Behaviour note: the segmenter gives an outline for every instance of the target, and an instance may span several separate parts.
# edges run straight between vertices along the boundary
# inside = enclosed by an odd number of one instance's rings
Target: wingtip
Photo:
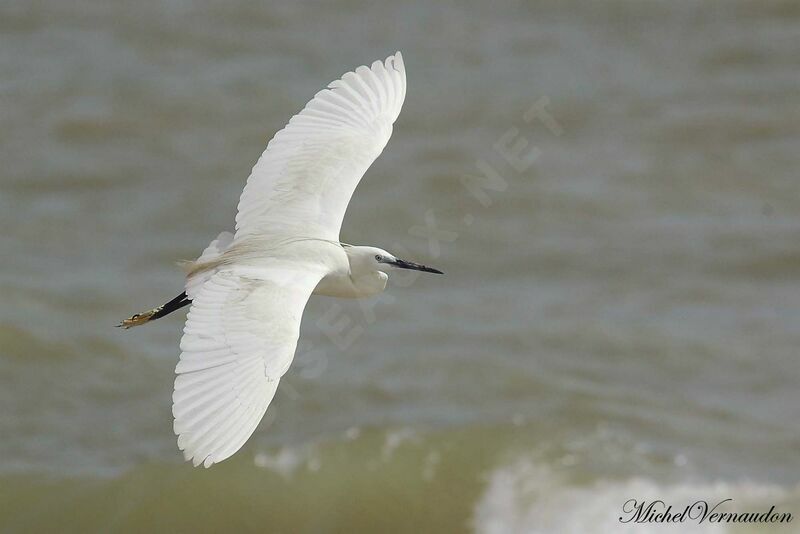
[[[398,50],[393,55],[388,57],[386,61],[387,65],[391,64],[399,71],[404,71],[404,64],[402,52]]]

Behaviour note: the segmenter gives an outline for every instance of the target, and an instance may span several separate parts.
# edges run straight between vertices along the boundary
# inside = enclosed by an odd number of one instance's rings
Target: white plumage
[[[399,115],[405,97],[406,79],[402,56],[399,52],[384,62],[375,61],[370,68],[362,66],[331,83],[328,88],[318,92],[302,111],[291,119],[286,127],[275,135],[254,167],[240,200],[236,220],[236,238],[264,233],[313,237],[337,241],[346,209],[354,190],[367,169],[383,150],[392,133],[392,125]]]
[[[186,458],[207,467],[235,453],[253,433],[274,395],[281,376],[287,371],[294,355],[303,310],[311,293],[324,276],[340,268],[343,257],[332,245],[315,243],[331,250],[305,255],[309,237],[338,242],[340,228],[349,200],[363,174],[387,144],[405,96],[405,70],[400,52],[384,61],[346,74],[320,92],[271,140],[252,172],[239,202],[235,237],[223,232],[198,259],[199,264],[212,262],[232,248],[235,261],[223,262],[187,278],[186,293],[193,300],[184,330],[173,398],[174,429]],[[272,249],[266,258],[259,252],[268,240]]]
[[[193,301],[185,325],[173,396],[174,431],[178,436],[178,445],[195,465],[202,463],[207,467],[230,456],[242,446],[258,425],[275,393],[280,378],[289,367],[295,350],[303,310],[311,293],[323,274],[321,269],[298,269],[299,265],[275,261],[264,267],[232,267],[221,270],[206,281]]]
[[[363,174],[387,144],[406,95],[406,76],[400,52],[382,61],[357,68],[321,91],[274,136],[253,169],[239,202],[235,234],[223,231],[187,269],[185,292],[166,304],[123,321],[120,326],[132,327],[157,319],[191,303],[180,347],[173,397],[174,431],[186,459],[208,467],[231,456],[248,440],[262,418],[294,356],[303,311],[311,293],[346,298],[360,298],[384,291],[389,271],[399,268],[441,273],[435,269],[399,259],[381,248],[343,245],[339,241],[340,227],[350,199]]]

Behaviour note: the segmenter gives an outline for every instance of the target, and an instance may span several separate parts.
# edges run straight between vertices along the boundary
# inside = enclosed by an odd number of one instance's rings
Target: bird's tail
[[[192,301],[187,296],[185,291],[172,300],[163,305],[148,311],[136,314],[124,320],[116,326],[127,329],[147,323],[165,316],[185,306],[189,305]]]

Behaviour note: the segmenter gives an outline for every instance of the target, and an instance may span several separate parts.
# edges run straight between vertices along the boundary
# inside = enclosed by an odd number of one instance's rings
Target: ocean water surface
[[[777,508],[800,517],[800,327],[800,9],[795,3],[737,2],[407,2],[384,5],[343,0],[330,3],[18,1],[0,3],[0,472],[0,532],[555,532],[765,532],[759,525],[624,525],[617,520],[627,499],[660,499],[676,505],[733,498],[735,512]],[[358,65],[384,57],[402,49],[408,72],[408,95],[390,144],[357,189],[341,235],[349,243],[376,245],[446,271],[446,276],[393,276],[385,296],[363,303],[314,298],[306,310],[298,354],[260,428],[237,455],[208,471],[184,465],[172,432],[171,394],[183,313],[128,332],[112,328],[121,318],[171,299],[183,287],[176,261],[195,257],[216,234],[232,227],[239,193],[269,138],[325,84]],[[476,190],[476,177],[489,172],[492,182]],[[797,520],[774,531],[798,532]]]

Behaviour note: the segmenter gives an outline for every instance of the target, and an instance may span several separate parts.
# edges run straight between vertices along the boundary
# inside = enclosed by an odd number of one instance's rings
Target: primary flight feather
[[[383,291],[391,268],[412,269],[442,274],[438,270],[398,258],[381,248],[341,244],[338,236],[349,201],[362,176],[387,144],[406,95],[406,75],[401,53],[347,73],[321,91],[273,137],[253,169],[239,201],[235,233],[222,232],[187,269],[185,292],[162,306],[122,321],[121,326],[128,328],[155,320],[190,304],[181,344],[173,395],[174,430],[185,459],[208,467],[233,455],[257,428],[294,356],[302,315],[311,294],[360,299]]]

